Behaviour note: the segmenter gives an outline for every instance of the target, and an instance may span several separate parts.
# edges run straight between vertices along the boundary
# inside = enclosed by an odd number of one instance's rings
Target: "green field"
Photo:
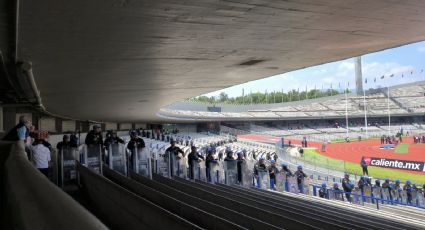
[[[406,154],[408,153],[409,145],[410,144],[403,143],[398,145],[397,145],[395,149],[395,153],[398,154]]]
[[[348,162],[343,161],[324,156],[318,153],[316,149],[310,149],[306,148],[308,149],[304,149],[304,154],[303,158],[305,161],[318,166],[319,167],[345,172],[358,175],[362,175],[362,170],[359,164]],[[377,167],[369,166],[368,169],[370,177],[382,179],[388,178],[392,180],[398,179],[402,181],[410,180],[414,183],[421,184],[425,184],[425,176],[423,175],[416,174],[394,170]]]

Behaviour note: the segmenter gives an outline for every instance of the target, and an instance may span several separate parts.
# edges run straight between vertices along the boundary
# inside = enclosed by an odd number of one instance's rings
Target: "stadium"
[[[190,101],[175,103],[159,111],[159,115],[170,119],[190,121],[220,121],[222,132],[238,135],[238,138],[272,144],[277,144],[283,137],[286,145],[290,139],[294,145],[299,145],[303,137],[310,141],[305,157],[313,161],[329,160],[337,165],[340,159],[348,163],[348,167],[341,170],[360,175],[361,171],[359,163],[363,157],[393,158],[403,160],[423,162],[425,160],[424,147],[421,143],[415,144],[414,136],[422,137],[425,133],[423,116],[425,100],[425,82],[416,82],[408,84],[393,86],[389,89],[381,88],[366,91],[364,97],[350,92],[347,96],[347,100],[344,94],[284,103],[230,105],[232,104],[212,104]],[[386,169],[371,167],[371,175],[381,179],[387,178],[406,180],[411,179],[420,184],[424,183],[424,171],[413,172],[408,170],[392,169]],[[396,144],[392,149],[382,149],[380,140],[382,136],[394,136],[400,133],[404,142]],[[323,142],[328,143],[326,151],[320,152]],[[337,167],[334,165],[325,165],[325,167]],[[368,123],[365,127],[365,114]],[[346,112],[347,114],[348,128],[346,125]],[[246,101],[251,101],[248,94]],[[211,112],[212,108],[218,112]]]
[[[26,230],[121,229],[260,229],[425,229],[425,51],[424,2],[411,0],[405,1],[272,1],[254,0],[250,1],[92,0],[56,1],[0,0],[0,163],[0,229]]]

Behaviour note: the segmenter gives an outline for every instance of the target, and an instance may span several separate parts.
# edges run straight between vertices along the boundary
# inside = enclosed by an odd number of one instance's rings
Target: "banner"
[[[421,162],[413,161],[402,160],[390,159],[382,158],[364,157],[364,161],[365,160],[367,165],[379,167],[390,168],[406,170],[414,171],[425,172],[425,162]]]

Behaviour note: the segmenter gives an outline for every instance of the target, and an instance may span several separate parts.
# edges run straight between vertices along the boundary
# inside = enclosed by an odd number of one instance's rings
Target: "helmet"
[[[400,183],[400,180],[396,179],[398,180],[395,180],[395,183]]]
[[[275,160],[271,160],[271,164],[273,164],[277,162]]]
[[[380,180],[378,178],[376,181],[375,179],[375,184],[378,185],[380,185]]]
[[[130,132],[130,137],[136,137],[137,136],[137,132],[133,130],[133,131]]]
[[[387,178],[386,177],[385,182],[389,183],[391,181]]]
[[[321,186],[322,188],[326,188],[327,186],[327,185],[324,181]]]
[[[265,160],[262,156],[261,158],[260,156],[259,161],[264,161]]]
[[[286,163],[282,163],[281,166],[283,167],[287,167],[289,165]]]
[[[301,170],[302,168],[301,164],[300,166],[299,164],[297,167],[298,170]]]
[[[349,173],[345,172],[344,175],[345,176],[349,176]]]
[[[334,182],[336,183],[333,183],[333,187],[338,187],[338,183]]]
[[[412,181],[408,180],[407,179],[406,184],[411,184],[411,182]]]

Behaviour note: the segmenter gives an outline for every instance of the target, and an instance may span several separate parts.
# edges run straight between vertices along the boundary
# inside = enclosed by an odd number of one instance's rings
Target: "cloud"
[[[415,69],[412,65],[402,65],[398,63],[394,62],[389,62],[383,63],[373,62],[371,63],[367,63],[363,65],[363,69],[362,70],[364,77],[368,77],[372,78],[377,77],[381,77],[382,75],[389,76],[392,74],[397,75],[406,74]]]
[[[425,46],[422,46],[418,48],[417,51],[423,53],[425,53]]]
[[[322,79],[322,82],[328,84],[334,83],[335,82],[335,78],[333,77],[326,77]]]

